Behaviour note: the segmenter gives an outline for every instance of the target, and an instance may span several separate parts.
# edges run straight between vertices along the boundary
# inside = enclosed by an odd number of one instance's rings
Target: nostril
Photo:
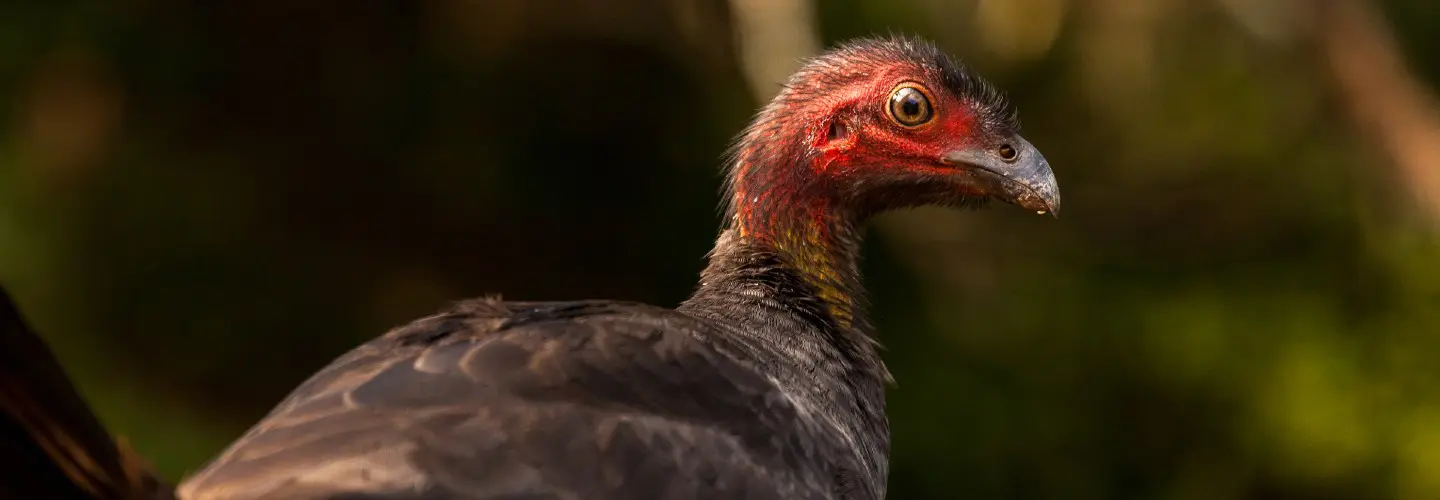
[[[1002,144],[997,151],[1001,159],[1008,162],[1016,160],[1018,156],[1017,150],[1011,144]]]

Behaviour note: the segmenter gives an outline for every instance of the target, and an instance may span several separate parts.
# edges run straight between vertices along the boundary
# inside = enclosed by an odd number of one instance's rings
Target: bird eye
[[[1018,153],[1016,149],[1010,144],[1002,144],[997,151],[1001,159],[1007,162],[1011,162],[1017,159]]]
[[[889,113],[893,120],[904,127],[915,127],[929,122],[933,115],[931,104],[924,92],[914,86],[902,86],[892,93],[889,102]]]

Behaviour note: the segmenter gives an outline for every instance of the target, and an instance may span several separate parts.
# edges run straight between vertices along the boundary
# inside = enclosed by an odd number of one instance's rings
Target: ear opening
[[[832,119],[827,124],[827,129],[825,139],[826,143],[849,140],[850,130],[848,124],[839,119]]]

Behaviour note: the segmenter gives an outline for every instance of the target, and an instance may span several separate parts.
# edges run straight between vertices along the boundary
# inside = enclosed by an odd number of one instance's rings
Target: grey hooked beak
[[[971,172],[986,183],[992,197],[999,199],[1042,214],[1047,212],[1057,217],[1060,206],[1060,198],[1058,184],[1047,161],[1033,145],[1016,135],[1010,143],[1017,153],[1008,162],[996,152],[973,148],[948,152],[942,158],[943,163],[972,167]]]

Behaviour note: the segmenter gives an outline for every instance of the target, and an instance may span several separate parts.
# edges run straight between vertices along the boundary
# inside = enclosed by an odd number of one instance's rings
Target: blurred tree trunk
[[[1383,15],[1373,3],[1359,0],[1329,0],[1315,3],[1320,7],[1312,31],[1317,48],[1322,54],[1346,104],[1361,131],[1370,137],[1390,158],[1399,173],[1398,178],[1418,199],[1418,206],[1433,223],[1440,224],[1440,113],[1435,96],[1419,81],[1407,66],[1402,53]]]
[[[733,0],[732,4],[741,50],[741,62],[752,93],[758,102],[766,102],[777,93],[781,85],[798,66],[801,60],[816,53],[820,45],[815,24],[815,7],[812,0]]]

